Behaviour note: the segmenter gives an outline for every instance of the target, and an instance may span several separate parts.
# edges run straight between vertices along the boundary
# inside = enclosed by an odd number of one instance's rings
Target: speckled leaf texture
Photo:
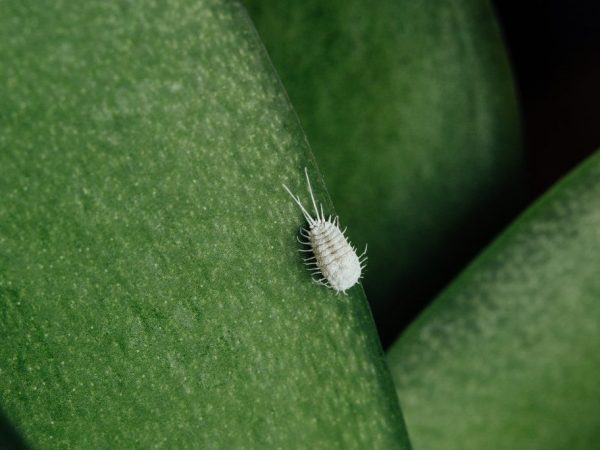
[[[364,0],[244,0],[301,120],[342,221],[348,225],[359,248],[369,244],[369,265],[365,288],[384,341],[390,342],[397,336],[400,325],[441,289],[486,242],[518,211],[522,161],[516,100],[505,52],[488,0],[401,0],[369,2]]]
[[[519,449],[544,450],[588,450],[599,447],[600,439],[600,275],[600,152],[562,181],[524,214],[467,269],[406,332],[392,348],[389,357],[414,449],[443,450]]]
[[[280,185],[284,182],[307,201],[302,168],[308,166],[318,198],[333,211],[300,126],[251,23],[239,3],[223,0],[29,2],[3,0],[0,4],[0,303],[0,410],[31,448],[236,448],[408,448],[400,410],[361,286],[344,296],[312,283],[299,255],[296,237],[303,216]]]

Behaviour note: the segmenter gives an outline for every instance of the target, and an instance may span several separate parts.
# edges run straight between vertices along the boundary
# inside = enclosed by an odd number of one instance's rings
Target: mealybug
[[[308,230],[302,228],[300,233],[307,241],[297,240],[303,244],[311,247],[301,252],[311,252],[313,256],[303,259],[313,275],[321,277],[312,279],[316,282],[343,293],[359,281],[366,262],[366,247],[361,255],[357,257],[356,248],[352,247],[345,236],[346,228],[342,232],[339,227],[339,217],[335,217],[332,222],[330,215],[326,221],[321,203],[320,208],[320,215],[312,190],[307,170],[305,167],[306,179],[316,218],[311,217],[298,198],[290,190],[286,185],[282,185],[300,208],[309,226]]]

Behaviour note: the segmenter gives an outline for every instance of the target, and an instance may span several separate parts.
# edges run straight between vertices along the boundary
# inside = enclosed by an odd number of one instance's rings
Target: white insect
[[[294,195],[286,185],[282,185],[300,208],[309,226],[308,230],[302,228],[300,234],[309,241],[297,240],[303,244],[311,247],[300,252],[311,252],[313,256],[303,259],[313,275],[320,276],[320,278],[312,278],[315,282],[343,293],[359,281],[367,259],[366,255],[367,247],[361,255],[357,257],[356,248],[351,246],[345,235],[346,229],[342,232],[339,227],[339,219],[337,215],[332,222],[330,215],[326,221],[321,203],[320,208],[320,214],[315,201],[307,170],[305,167],[306,179],[316,218],[312,217],[303,206],[298,197]]]

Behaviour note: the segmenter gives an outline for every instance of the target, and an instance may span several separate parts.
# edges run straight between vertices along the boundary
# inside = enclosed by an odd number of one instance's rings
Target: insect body
[[[304,260],[312,274],[320,277],[312,279],[317,282],[333,289],[337,292],[344,292],[359,281],[366,262],[366,249],[361,255],[357,257],[356,249],[350,245],[345,235],[345,230],[341,231],[339,227],[339,217],[325,219],[322,204],[320,206],[320,214],[315,200],[306,168],[305,172],[308,188],[314,209],[315,217],[312,217],[304,207],[297,196],[292,193],[287,186],[283,186],[300,208],[309,225],[308,230],[303,228],[300,233],[307,241],[298,241],[311,247],[301,252],[311,252],[313,255]]]

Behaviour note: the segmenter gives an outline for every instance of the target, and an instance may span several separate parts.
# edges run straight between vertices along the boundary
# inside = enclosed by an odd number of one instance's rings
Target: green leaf
[[[549,192],[520,218],[475,261],[396,342],[388,355],[413,444],[418,449],[505,449],[584,450],[598,447],[600,440],[600,353],[597,348],[600,340],[600,154],[599,152]]]
[[[374,314],[386,339],[397,336],[399,323],[407,318],[407,308],[416,311],[452,277],[519,207],[518,182],[522,162],[516,101],[504,50],[488,0],[443,1],[401,0],[370,3],[363,0],[300,0],[283,2],[276,0],[245,0],[253,19],[305,129],[343,224],[348,225],[350,236],[360,248],[369,243],[369,263],[365,286]]]
[[[242,7],[227,0],[177,0],[170,2],[90,0],[76,3],[59,0],[50,3],[2,2],[0,14],[0,99],[0,407],[14,427],[34,448],[351,448],[355,447],[408,448],[394,389],[361,287],[355,288],[345,297],[312,283],[297,251],[296,237],[303,216],[280,185],[284,182],[307,200],[302,167],[309,166],[319,200],[332,210],[296,116]]]

